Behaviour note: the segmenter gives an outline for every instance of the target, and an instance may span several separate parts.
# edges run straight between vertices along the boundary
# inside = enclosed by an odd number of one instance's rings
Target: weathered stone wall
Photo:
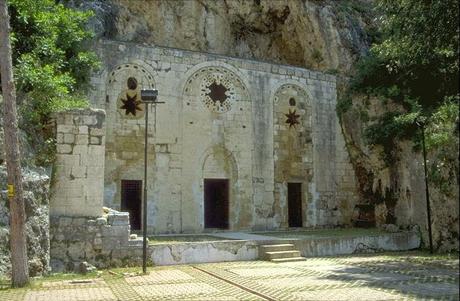
[[[87,262],[98,267],[121,266],[139,264],[142,253],[142,240],[130,235],[129,213],[120,212],[107,208],[103,208],[102,199],[104,187],[105,126],[105,112],[101,110],[87,109],[62,112],[55,115],[56,129],[57,153],[54,168],[52,189],[53,193],[50,204],[50,225],[51,265],[53,272],[68,271],[79,271],[82,262]]]
[[[99,268],[138,265],[142,262],[142,240],[134,237],[130,237],[129,217],[127,213],[107,209],[108,213],[96,218],[88,217],[64,217],[52,216],[50,219],[51,266],[53,272],[70,271],[78,271],[81,262],[87,262]]]
[[[49,251],[50,247],[49,242],[49,221],[48,217],[49,211],[48,207],[49,193],[49,178],[42,170],[38,172],[27,169],[23,169],[23,179],[24,197],[26,217],[26,228],[29,271],[30,276],[38,276],[48,273],[50,269],[49,262]],[[0,277],[11,272],[11,268],[9,238],[9,229],[10,219],[8,199],[5,192],[1,190],[0,197]],[[6,166],[0,164],[0,188],[6,187],[7,181]]]
[[[404,231],[396,233],[388,233],[376,235],[358,236],[322,237],[303,239],[297,239],[291,240],[287,238],[274,240],[267,237],[267,240],[246,240],[224,241],[198,242],[188,242],[173,244],[155,244],[150,246],[151,252],[151,260],[156,265],[173,265],[212,262],[237,261],[253,260],[262,259],[261,254],[260,246],[267,244],[293,244],[296,250],[300,251],[303,257],[333,256],[349,254],[386,252],[391,251],[404,251],[420,248],[420,236],[418,232],[412,231]]]
[[[280,220],[282,226],[288,227],[288,195],[287,186],[288,182],[301,183],[304,190],[311,190],[310,184],[313,179],[313,164],[312,129],[311,124],[312,108],[311,101],[307,95],[305,90],[296,85],[290,84],[285,84],[276,91],[274,98],[274,156],[275,168],[274,172],[275,188],[275,193],[274,198],[275,205],[281,213]],[[306,210],[311,208],[311,196],[306,193],[302,193],[302,207],[307,214],[302,214],[302,225],[314,225],[316,212]],[[287,120],[286,112],[291,118]]]
[[[105,114],[102,110],[82,109],[80,110],[73,110],[57,114],[55,118],[56,122],[56,157],[54,165],[51,193],[50,210],[50,216],[100,216],[102,212],[103,199],[102,180],[104,175],[105,133],[104,122]]]
[[[240,241],[224,241],[202,242],[194,242],[171,244],[156,244],[150,246],[151,252],[151,256],[150,258],[155,265],[174,265],[181,264],[204,263],[212,262],[235,261],[239,261],[258,260],[258,254],[259,242],[253,241],[238,240]]]
[[[124,43],[102,40],[95,47],[103,62],[101,71],[92,77],[93,90],[90,94],[92,105],[106,110],[107,123],[104,202],[107,207],[121,209],[121,180],[143,180],[144,122],[144,108],[138,93],[141,88],[156,87],[159,91],[159,101],[166,101],[151,111],[149,122],[149,136],[147,148],[149,157],[148,210],[148,224],[150,233],[200,232],[204,230],[203,178],[226,178],[230,180],[230,229],[271,229],[286,226],[286,195],[281,193],[287,182],[302,179],[304,226],[324,226],[348,224],[356,199],[352,189],[344,189],[347,183],[353,183],[353,170],[349,162],[335,111],[336,102],[335,77],[306,69],[181,50]],[[295,107],[300,122],[293,127],[279,131],[286,124],[282,114],[289,106],[275,108],[275,100],[287,85],[292,87],[292,93],[296,94],[298,103]],[[282,157],[274,156],[274,152],[285,152],[289,142],[279,144],[286,132],[302,145],[301,153],[286,153]],[[224,88],[225,101],[211,101],[211,87],[213,83]],[[291,175],[278,179],[275,189],[275,168],[293,165]],[[135,103],[134,108],[128,108],[126,103]]]

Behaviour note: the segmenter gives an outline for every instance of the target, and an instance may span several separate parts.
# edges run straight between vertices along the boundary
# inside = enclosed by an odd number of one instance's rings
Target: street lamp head
[[[142,89],[141,92],[141,100],[146,103],[153,103],[156,101],[158,94],[158,90],[154,89]]]

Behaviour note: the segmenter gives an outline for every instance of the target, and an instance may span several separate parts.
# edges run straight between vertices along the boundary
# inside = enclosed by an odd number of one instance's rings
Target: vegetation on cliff
[[[418,147],[421,131],[417,130],[416,120],[424,120],[427,124],[427,148],[433,151],[449,148],[450,152],[437,152],[441,157],[439,162],[432,169],[431,176],[440,184],[454,173],[458,173],[457,151],[458,147],[458,137],[459,66],[459,51],[458,2],[453,0],[419,1],[412,0],[402,1],[378,0],[376,8],[380,16],[378,20],[380,36],[372,46],[368,56],[363,57],[357,64],[356,73],[350,85],[349,95],[342,100],[341,108],[346,110],[349,96],[358,93],[363,93],[397,105],[393,111],[386,112],[368,126],[364,134],[369,144],[382,146],[384,158],[389,165],[398,158],[394,147],[400,139],[413,139]],[[439,173],[439,166],[450,165],[450,170],[442,178]]]

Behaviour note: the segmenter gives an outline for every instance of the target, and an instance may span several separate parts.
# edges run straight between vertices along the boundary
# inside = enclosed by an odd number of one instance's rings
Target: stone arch
[[[231,179],[235,184],[238,179],[238,173],[237,164],[234,156],[229,150],[222,146],[212,146],[207,149],[203,155],[201,159],[202,165],[201,163],[202,178],[211,177],[223,177]]]
[[[106,100],[105,106],[107,112],[115,111],[119,112],[119,114],[128,119],[138,119],[142,117],[144,113],[144,106],[140,99],[140,90],[147,88],[154,88],[156,84],[152,70],[144,63],[140,61],[135,61],[118,65],[106,74]],[[135,101],[137,105],[132,113],[132,110],[123,112],[120,109],[123,105],[122,99],[126,100],[128,96]],[[129,80],[133,80],[136,84],[134,88],[130,87]]]
[[[305,92],[307,96],[307,100],[311,106],[314,106],[314,102],[312,101],[314,98],[312,93],[308,86],[306,84],[296,80],[291,79],[287,79],[285,80],[281,80],[276,83],[273,87],[273,88],[270,92],[270,99],[271,99],[275,100],[275,96],[283,87],[288,86],[292,86],[296,88]]]
[[[136,60],[136,61],[120,64],[115,67],[109,72],[105,75],[106,79],[106,88],[109,84],[113,83],[119,73],[129,70],[135,73],[140,72],[140,74],[144,74],[147,78],[148,88],[155,88],[155,82],[154,77],[156,74],[152,68],[142,61]]]
[[[282,117],[282,114],[279,114],[285,110],[290,110],[285,112],[287,113],[297,111],[298,119],[303,123],[298,125],[300,125],[300,129],[304,128],[311,129],[311,120],[313,113],[313,109],[310,101],[311,97],[305,89],[295,83],[286,83],[279,86],[275,92],[272,97],[273,101],[274,123],[276,124],[278,119]],[[279,124],[281,128],[283,126]]]
[[[204,217],[204,178],[221,178],[229,179],[230,184],[229,199],[229,226],[237,228],[248,228],[251,218],[252,209],[250,203],[252,199],[252,164],[237,165],[237,162],[252,162],[251,144],[241,144],[241,141],[252,141],[253,130],[252,107],[245,77],[231,65],[218,61],[212,61],[196,65],[184,74],[185,80],[180,88],[182,98],[179,104],[180,108],[181,140],[183,149],[191,149],[190,156],[191,162],[184,167],[185,171],[195,176],[190,181],[192,190],[183,194],[194,200],[199,216]],[[210,74],[216,78],[223,74],[232,81],[234,96],[232,106],[226,111],[215,111],[209,108],[200,96],[202,85],[205,77]],[[216,84],[222,83],[218,80]]]
[[[227,149],[223,146],[219,145],[215,145],[206,150],[201,159],[201,177],[200,181],[203,185],[201,204],[202,204],[202,210],[203,223],[205,219],[205,199],[206,199],[204,187],[205,179],[225,179],[229,181],[228,200],[228,225],[229,229],[233,229],[238,226],[240,217],[239,213],[241,205],[238,177],[238,170],[236,161],[234,155]]]
[[[250,88],[249,82],[245,76],[238,69],[231,65],[225,62],[221,61],[209,61],[201,63],[194,66],[188,70],[184,75],[185,80],[182,84],[180,90],[184,96],[185,90],[190,80],[196,74],[202,69],[211,67],[220,68],[226,69],[236,75],[241,81],[246,91],[250,91],[249,86]]]
[[[236,102],[248,102],[250,99],[246,82],[242,74],[232,66],[222,62],[217,61],[215,62],[207,62],[196,66],[187,72],[185,81],[182,89],[183,101],[185,103],[184,107],[189,106],[193,109],[206,108],[212,112],[221,113],[225,113],[232,110],[232,106],[237,106]]]

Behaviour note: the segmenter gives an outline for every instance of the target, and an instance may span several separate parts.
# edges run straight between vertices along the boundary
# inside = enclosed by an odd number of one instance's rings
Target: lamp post
[[[149,104],[155,105],[158,103],[165,103],[163,102],[157,102],[158,90],[154,89],[144,90],[144,88],[141,92],[141,100],[145,105],[145,130],[144,161],[144,180],[143,203],[143,217],[142,221],[143,235],[143,273],[145,274],[147,270],[146,265],[147,267],[147,177],[148,163],[147,159],[148,149],[148,120]]]
[[[420,119],[422,120],[416,120],[416,122],[417,126],[421,129],[422,133],[422,143],[423,153],[424,165],[425,187],[426,198],[427,218],[428,226],[429,242],[430,252],[432,255],[433,251],[432,231],[431,212],[430,206],[429,191],[428,181],[427,166],[426,152],[425,139],[425,122],[427,121]]]

